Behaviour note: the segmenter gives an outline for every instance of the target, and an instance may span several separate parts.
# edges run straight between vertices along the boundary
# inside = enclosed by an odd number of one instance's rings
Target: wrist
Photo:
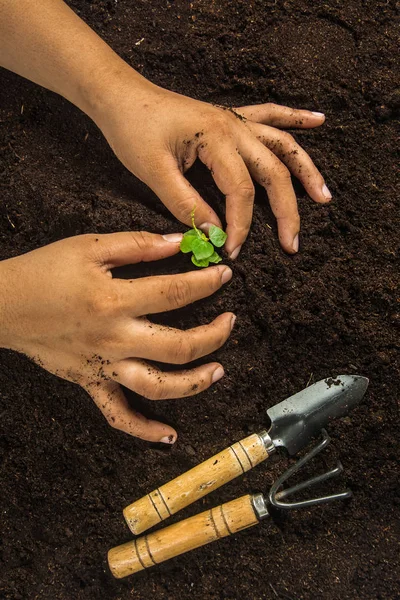
[[[95,77],[86,79],[84,84],[79,88],[80,100],[78,106],[101,128],[101,124],[112,115],[115,114],[116,108],[124,99],[129,97],[130,104],[145,102],[147,95],[159,88],[141,75],[116,55],[105,65],[103,65],[101,69],[97,70]]]

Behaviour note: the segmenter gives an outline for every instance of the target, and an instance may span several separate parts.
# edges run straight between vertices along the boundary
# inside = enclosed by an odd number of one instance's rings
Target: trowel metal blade
[[[268,415],[271,421],[271,427],[268,433],[276,447],[282,446],[286,448],[290,455],[294,455],[309,443],[312,437],[317,436],[324,427],[332,420],[348,414],[362,399],[368,386],[369,380],[363,376],[353,375],[341,375],[335,378],[329,378],[322,380],[299,392],[267,410]]]

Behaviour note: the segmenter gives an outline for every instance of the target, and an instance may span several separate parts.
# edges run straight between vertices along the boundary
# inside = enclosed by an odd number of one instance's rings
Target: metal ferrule
[[[276,451],[276,448],[273,442],[272,438],[271,438],[266,430],[264,430],[258,433],[258,434],[262,441],[268,454],[269,455]]]
[[[269,514],[267,506],[267,502],[263,494],[259,493],[252,496],[252,505],[256,515],[259,520],[266,518]]]

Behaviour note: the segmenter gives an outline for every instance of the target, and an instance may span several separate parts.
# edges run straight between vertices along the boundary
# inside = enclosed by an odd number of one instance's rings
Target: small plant
[[[209,231],[209,238],[197,228],[194,222],[195,206],[191,213],[192,229],[188,231],[184,234],[180,246],[181,253],[187,253],[192,252],[191,260],[196,267],[208,267],[210,263],[216,264],[223,260],[215,250],[214,246],[219,248],[223,246],[227,238],[227,234],[221,229],[215,225],[211,225]]]

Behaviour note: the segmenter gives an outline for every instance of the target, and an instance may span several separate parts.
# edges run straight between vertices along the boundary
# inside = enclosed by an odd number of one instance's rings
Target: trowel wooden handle
[[[123,513],[130,530],[136,535],[143,532],[209,493],[257,465],[269,456],[261,434],[253,434],[227,448],[219,453],[138,500],[124,509]]]
[[[247,495],[219,506],[150,534],[111,549],[108,554],[108,561],[111,572],[117,578],[121,578],[150,567],[211,542],[252,526],[259,522],[253,504],[254,496]]]

